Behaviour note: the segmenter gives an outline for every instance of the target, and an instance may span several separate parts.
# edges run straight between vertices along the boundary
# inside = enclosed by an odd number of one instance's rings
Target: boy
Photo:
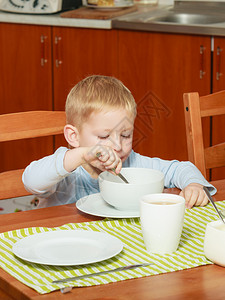
[[[193,206],[203,206],[207,204],[208,200],[202,188],[204,185],[210,188],[211,192],[215,193],[216,189],[206,181],[197,168],[189,162],[169,161],[141,156],[132,150],[132,144],[135,116],[136,118],[136,103],[130,91],[118,80],[112,77],[94,75],[86,78],[73,87],[66,100],[66,108],[67,124],[64,129],[64,135],[68,143],[70,148],[60,147],[54,154],[33,162],[25,169],[23,176],[23,181],[26,188],[28,190],[39,198],[39,203],[38,208],[42,207],[72,203],[87,195],[95,193],[99,193],[98,176],[102,171],[114,169],[116,173],[119,173],[122,167],[138,167],[158,169],[164,173],[165,177],[165,187],[169,188],[173,187],[177,187],[181,189],[181,195],[185,197],[187,209]]]

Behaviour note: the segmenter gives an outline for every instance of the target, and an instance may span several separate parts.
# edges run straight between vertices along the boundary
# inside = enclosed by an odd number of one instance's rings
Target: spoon
[[[207,187],[204,186],[203,189],[205,192],[208,198],[214,207],[220,218],[225,225],[225,222],[220,212],[216,206],[215,203],[212,198],[209,192]]]
[[[115,169],[116,168],[112,168],[112,171],[118,176],[126,183],[129,184],[128,180],[120,173],[116,174]],[[99,151],[97,154],[96,152],[96,156],[97,158],[101,156],[101,154]]]
[[[128,180],[120,173],[116,174],[115,172],[115,168],[113,168],[112,171],[118,176],[127,184],[129,184]]]

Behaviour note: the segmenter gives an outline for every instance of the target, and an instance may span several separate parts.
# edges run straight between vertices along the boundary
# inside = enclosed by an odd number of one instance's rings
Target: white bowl
[[[206,257],[213,262],[224,267],[225,267],[225,224],[220,220],[212,222],[211,222],[207,224],[205,235],[204,244],[204,252]]]
[[[140,198],[146,194],[159,193],[163,193],[164,183],[164,175],[161,171],[145,168],[122,168],[121,173],[128,180],[129,184],[124,183],[119,176],[114,175],[106,171],[101,173],[99,176],[99,181],[100,193],[103,199],[109,204],[120,210],[126,210],[133,211],[139,209],[140,202]]]

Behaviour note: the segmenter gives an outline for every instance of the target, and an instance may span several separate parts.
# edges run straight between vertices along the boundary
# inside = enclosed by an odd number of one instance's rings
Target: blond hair
[[[75,126],[80,128],[84,122],[86,122],[91,113],[100,111],[106,109],[126,109],[135,119],[136,113],[136,103],[130,91],[125,87],[121,81],[113,77],[96,75],[94,75],[86,78],[76,84],[71,90],[67,97],[65,109],[67,118],[67,123]]]

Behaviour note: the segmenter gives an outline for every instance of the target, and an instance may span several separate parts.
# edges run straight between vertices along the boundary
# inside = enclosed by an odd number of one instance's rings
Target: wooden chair
[[[215,168],[225,166],[225,142],[215,145],[208,147],[204,147],[203,138],[202,122],[202,118],[207,117],[216,116],[225,114],[225,91],[215,93],[200,97],[197,92],[190,93],[186,93],[183,95],[184,105],[185,120],[187,141],[188,155],[188,159],[198,167],[202,174],[206,177],[206,170]],[[225,130],[221,127],[221,131]]]
[[[32,138],[62,134],[65,126],[66,122],[65,112],[61,111],[29,111],[25,112],[6,114],[0,115],[0,142],[2,142]],[[25,189],[22,182],[22,177],[23,169],[18,169],[20,170],[15,170],[3,172],[0,173],[0,200],[16,197],[24,196],[29,194]]]

